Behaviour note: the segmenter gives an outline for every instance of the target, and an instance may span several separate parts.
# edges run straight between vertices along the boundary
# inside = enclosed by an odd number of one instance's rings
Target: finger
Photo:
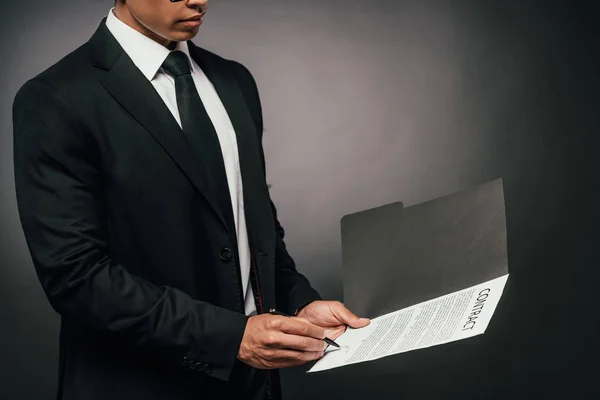
[[[334,303],[331,307],[333,313],[340,322],[350,326],[354,328],[360,328],[365,326],[369,324],[370,320],[367,318],[361,318],[356,315],[349,310],[341,303]]]
[[[323,328],[313,324],[307,320],[298,318],[288,318],[281,322],[280,331],[284,333],[301,336],[310,337],[318,339],[323,339],[325,336],[324,330]]]
[[[315,360],[320,358],[324,355],[324,351],[307,352],[284,349],[276,349],[272,350],[265,350],[262,357],[269,363],[277,365],[284,365],[288,366],[295,365],[299,365],[309,361]]]
[[[347,327],[347,325],[341,325],[333,329],[330,328],[326,329],[325,334],[327,338],[334,340],[338,338],[340,336],[346,331]]]
[[[313,338],[305,336],[301,336],[290,334],[282,334],[279,344],[281,348],[291,349],[293,350],[307,352],[315,352],[323,351],[327,348],[327,344],[324,340],[318,339]]]
[[[304,336],[289,334],[276,330],[272,330],[263,337],[263,342],[266,348],[292,349],[294,350],[307,352],[314,351],[322,351],[326,349],[327,343],[321,339],[313,338],[309,336]]]

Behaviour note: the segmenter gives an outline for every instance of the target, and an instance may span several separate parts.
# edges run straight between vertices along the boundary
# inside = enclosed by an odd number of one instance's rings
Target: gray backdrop
[[[271,192],[287,234],[287,243],[299,266],[325,298],[342,300],[340,219],[344,214],[400,200],[407,206],[500,177],[504,178],[511,279],[495,317],[484,337],[355,367],[308,376],[304,367],[283,372],[284,393],[287,399],[371,396],[381,398],[472,398],[559,394],[580,399],[598,392],[592,378],[598,370],[592,362],[598,326],[593,284],[598,281],[597,180],[591,136],[598,131],[598,70],[595,10],[583,2],[480,1],[324,0],[284,1],[270,0],[211,0],[210,10],[195,43],[246,65],[256,78],[262,98],[266,131],[264,141]],[[56,389],[58,317],[49,307],[35,276],[18,219],[13,182],[11,105],[16,91],[27,80],[88,40],[113,3],[109,0],[82,1],[32,0],[4,5],[0,107],[0,361],[0,396],[12,399],[52,399]]]

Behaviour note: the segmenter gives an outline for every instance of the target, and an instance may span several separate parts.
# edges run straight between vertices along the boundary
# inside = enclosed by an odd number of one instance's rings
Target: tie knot
[[[191,73],[189,62],[187,55],[179,50],[175,50],[170,52],[168,56],[163,63],[162,66],[165,70],[175,78],[179,77],[180,75],[189,74]]]

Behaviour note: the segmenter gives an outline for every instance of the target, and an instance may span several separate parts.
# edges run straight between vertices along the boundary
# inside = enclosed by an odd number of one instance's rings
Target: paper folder
[[[470,189],[407,207],[398,202],[346,215],[341,219],[344,304],[356,314],[372,318],[506,275],[508,272],[504,197],[502,179],[497,179]]]

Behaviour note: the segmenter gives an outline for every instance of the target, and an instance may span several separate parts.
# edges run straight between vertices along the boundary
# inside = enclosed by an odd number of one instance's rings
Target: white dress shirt
[[[183,41],[177,43],[175,50],[179,50],[186,54],[190,60],[191,72],[196,88],[217,133],[222,152],[231,199],[234,219],[236,227],[241,278],[245,303],[245,315],[257,314],[252,287],[250,283],[250,252],[244,211],[242,182],[240,170],[236,135],[228,115],[214,87],[202,70],[190,56],[187,42]],[[169,54],[170,50],[127,25],[115,16],[112,8],[108,14],[106,22],[107,27],[133,62],[154,87],[181,127],[181,122],[177,105],[174,78],[161,68],[163,63]]]

